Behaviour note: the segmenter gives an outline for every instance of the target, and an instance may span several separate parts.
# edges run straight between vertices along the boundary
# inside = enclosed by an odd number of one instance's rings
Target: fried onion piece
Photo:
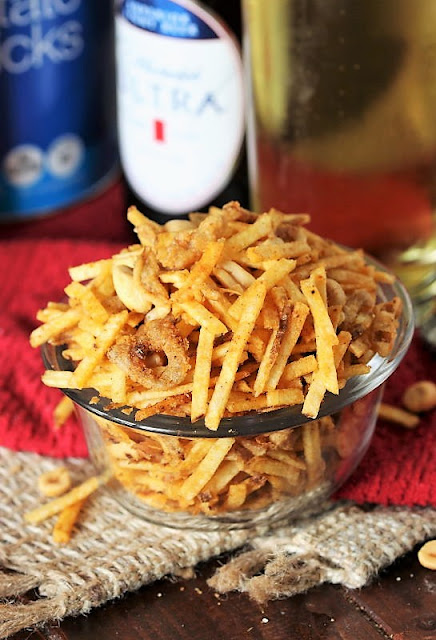
[[[188,341],[180,336],[174,324],[174,319],[168,316],[163,319],[149,321],[140,326],[135,335],[131,336],[123,335],[107,353],[109,360],[126,372],[131,379],[147,388],[161,389],[174,387],[183,381],[190,367],[188,356]],[[154,353],[164,353],[167,360],[166,366],[157,368],[149,367],[149,356]]]

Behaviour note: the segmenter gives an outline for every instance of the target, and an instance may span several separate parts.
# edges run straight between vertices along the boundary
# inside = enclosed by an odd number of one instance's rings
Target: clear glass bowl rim
[[[301,414],[301,405],[265,412],[251,412],[241,416],[223,418],[217,431],[206,429],[203,418],[192,424],[189,417],[179,417],[159,414],[137,421],[119,409],[104,409],[111,400],[102,398],[95,405],[90,402],[98,393],[93,389],[62,389],[63,393],[75,403],[96,416],[127,427],[142,431],[189,438],[215,438],[258,435],[288,428],[295,428],[313,420]],[[399,321],[398,333],[391,353],[388,357],[374,356],[370,362],[371,372],[351,378],[337,396],[327,392],[320,409],[317,419],[329,415],[335,414],[377,388],[387,380],[399,365],[410,345],[414,330],[414,320],[412,304],[406,289],[396,278],[393,284],[381,283],[378,288],[378,296],[381,301],[390,300],[396,295],[400,298],[403,306]],[[45,343],[41,348],[42,358],[47,369],[62,370],[72,370],[72,363],[61,356],[64,347]],[[372,257],[365,256],[366,262],[387,273],[392,273]]]

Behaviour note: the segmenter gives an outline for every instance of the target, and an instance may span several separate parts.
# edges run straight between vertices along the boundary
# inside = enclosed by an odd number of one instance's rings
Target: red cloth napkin
[[[52,411],[62,392],[47,388],[39,381],[44,368],[38,350],[33,350],[28,343],[29,332],[38,324],[35,318],[37,309],[43,307],[48,300],[60,300],[63,288],[69,281],[67,270],[69,266],[109,256],[120,248],[119,244],[67,240],[6,240],[0,244],[0,444],[13,449],[31,451],[54,456],[87,456],[86,445],[81,429],[72,417],[60,431],[54,431],[52,423]],[[418,429],[410,431],[384,423],[380,421],[370,448],[361,465],[336,496],[362,502],[409,505],[436,505],[436,468],[435,463],[436,437],[436,411],[424,416]],[[414,380],[434,378],[435,358],[417,337],[401,366],[386,385],[385,402],[398,403],[404,388]]]

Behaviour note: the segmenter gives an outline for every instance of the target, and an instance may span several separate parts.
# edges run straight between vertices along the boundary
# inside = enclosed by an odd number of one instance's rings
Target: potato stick
[[[162,390],[156,390],[152,389],[144,391],[133,391],[127,395],[127,404],[141,408],[141,403],[162,400],[168,397],[184,394],[192,392],[193,385],[193,381],[179,385],[170,389]],[[252,369],[245,371],[242,369],[236,373],[235,380],[239,380],[250,375],[252,373]],[[219,378],[217,377],[210,377],[210,386],[214,386]],[[254,368],[254,364],[250,366]]]
[[[304,353],[311,353],[316,351],[316,342],[313,340],[307,342],[305,341],[300,342],[296,344],[294,348],[292,350],[292,356]]]
[[[338,339],[333,327],[325,304],[312,276],[307,280],[301,281],[300,286],[303,293],[310,308],[313,317],[315,328],[317,324],[318,327],[323,329],[324,339],[329,341],[329,344],[333,345],[338,344]]]
[[[245,269],[235,261],[227,261],[222,264],[223,269],[229,272],[233,277],[243,288],[243,289],[247,289],[255,280],[254,276]]]
[[[224,248],[224,240],[219,240],[209,243],[199,260],[195,263],[186,279],[183,283],[179,290],[180,292],[193,287],[197,287],[208,278],[219,261]],[[177,300],[178,294],[174,294]]]
[[[268,456],[271,458],[276,459],[296,468],[303,471],[306,470],[306,463],[302,459],[298,458],[293,454],[287,451],[276,449],[272,449],[268,451]]]
[[[71,282],[64,290],[69,297],[78,299],[82,305],[86,314],[90,316],[95,321],[104,324],[108,318],[108,313],[92,290],[87,286],[82,285],[78,282]]]
[[[298,287],[293,281],[290,276],[286,276],[279,282],[280,286],[283,286],[291,302],[295,302],[297,301],[305,303],[305,299],[304,296]]]
[[[395,282],[395,275],[384,271],[375,270],[373,276],[375,281],[379,283],[392,284]]]
[[[267,402],[269,407],[280,406],[284,405],[291,406],[303,403],[304,399],[302,390],[295,388],[291,388],[287,389],[278,389],[267,392]]]
[[[158,402],[150,405],[137,411],[135,415],[135,421],[140,421],[157,414],[174,414],[177,410],[179,406],[189,400],[189,397],[186,393],[181,395],[174,395]]]
[[[49,387],[53,387],[61,389],[64,388],[75,388],[75,385],[73,377],[73,372],[65,371],[46,370],[42,376],[41,379],[44,384]]]
[[[115,341],[120,331],[127,319],[128,315],[128,311],[123,311],[110,317],[108,321],[97,338],[97,348],[91,353],[86,356],[78,365],[73,374],[73,380],[77,388],[83,388],[97,365],[102,359],[109,348]]]
[[[367,290],[371,290],[376,288],[376,283],[373,277],[355,271],[336,268],[338,269],[331,269],[328,276],[340,283],[352,284],[357,285],[356,288],[366,288]]]
[[[144,391],[134,391],[127,395],[127,404],[134,406],[139,406],[140,403],[149,401],[162,400],[168,397],[191,392],[193,387],[193,382],[189,382],[166,390],[152,389]]]
[[[304,357],[300,358],[286,365],[282,375],[279,382],[290,381],[300,377],[313,372],[317,369],[317,362],[315,356],[311,355]]]
[[[68,359],[72,361],[78,361],[84,358],[85,356],[85,350],[81,347],[76,347],[74,348],[66,349],[62,351],[62,357],[68,360]]]
[[[84,499],[76,502],[69,506],[64,508],[60,513],[53,529],[53,535],[52,533],[53,541],[57,544],[66,544],[70,541],[73,529],[82,508],[86,500]]]
[[[40,326],[33,331],[30,336],[30,343],[32,347],[37,347],[68,330],[78,324],[81,314],[79,310],[74,308],[67,311],[61,315],[54,318],[47,323]]]
[[[355,376],[368,374],[370,371],[370,367],[365,364],[356,364],[354,365],[350,365],[345,367],[342,375],[346,379],[348,379]]]
[[[285,462],[264,457],[255,457],[248,461],[246,465],[247,470],[252,473],[254,472],[259,473],[288,478],[293,475],[298,476],[299,474],[299,470]]]
[[[47,308],[43,309],[37,311],[36,318],[39,322],[44,323],[50,322],[55,318],[60,316],[68,310],[68,304],[67,308],[62,310],[58,309],[51,309]]]
[[[247,225],[247,227],[234,235],[226,242],[225,253],[229,255],[237,253],[241,251],[250,245],[254,244],[258,240],[268,235],[272,230],[271,217],[267,214],[261,214],[253,224]]]
[[[140,226],[145,225],[149,226],[157,232],[162,228],[156,223],[152,221],[139,211],[136,206],[133,205],[128,208],[127,213],[127,218],[132,225],[136,227]]]
[[[313,375],[306,398],[305,398],[302,410],[302,414],[315,419],[318,414],[321,403],[326,391],[323,376],[318,369]]]
[[[97,292],[100,296],[108,298],[115,296],[115,289],[113,285],[111,261],[107,261],[107,264],[104,265],[101,270],[101,273],[96,276],[92,281],[91,286],[93,290]]]
[[[86,498],[109,480],[111,476],[108,471],[98,476],[93,476],[88,479],[65,494],[24,514],[25,521],[32,524],[36,524],[50,517],[59,513],[65,508],[77,502]]]
[[[221,267],[214,269],[214,276],[223,286],[229,292],[233,294],[243,294],[244,288],[235,279],[231,274]]]
[[[193,300],[180,302],[178,304],[188,315],[191,318],[201,326],[206,328],[215,335],[219,335],[227,332],[228,328],[201,304]]]
[[[277,242],[273,240],[268,240],[253,247],[249,247],[246,251],[246,255],[248,260],[256,264],[268,260],[277,260],[283,258],[296,258],[306,253],[310,253],[310,246],[304,241],[282,242]]]
[[[193,444],[186,457],[177,467],[177,472],[183,475],[187,475],[194,469],[195,469],[207,454],[215,440],[204,439],[193,441]]]
[[[255,397],[250,393],[249,394],[237,391],[233,391],[229,397],[226,408],[231,413],[239,413],[265,409],[269,406],[266,395]]]
[[[412,429],[416,428],[418,425],[420,420],[419,416],[398,407],[384,403],[380,403],[378,410],[378,417],[385,420],[395,423],[407,428]]]
[[[227,496],[222,507],[226,510],[232,511],[237,509],[241,507],[244,503],[246,499],[247,495],[247,487],[242,481],[241,483],[235,484],[229,486]]]
[[[97,335],[101,332],[102,328],[101,324],[83,315],[78,324],[78,327],[80,331],[88,334],[92,336],[92,340],[91,349],[95,348],[94,347],[95,339]]]
[[[274,329],[279,327],[280,321],[280,317],[279,312],[275,304],[268,294],[267,295],[264,305],[259,316],[258,320],[258,324],[264,328],[269,330]],[[288,320],[285,317],[284,320]]]
[[[86,331],[82,329],[78,325],[74,331],[74,343],[86,350],[92,349],[94,345],[95,340],[95,336]]]
[[[70,398],[65,395],[60,402],[56,406],[53,412],[53,417],[55,428],[58,429],[62,426],[74,411],[74,404]]]
[[[215,335],[203,326],[200,330],[200,335],[197,350],[197,354],[193,382],[191,408],[191,422],[195,422],[198,418],[206,413],[208,399],[208,395],[213,349]]]
[[[333,346],[333,353],[335,365],[336,369],[338,369],[340,363],[341,363],[351,341],[352,337],[350,333],[346,331],[341,331],[338,335],[338,344]]]
[[[229,310],[230,315],[231,315],[239,320],[242,315],[242,311],[244,307],[246,297],[250,295],[250,288],[257,286],[257,283],[264,285],[267,291],[277,284],[295,268],[295,260],[282,259],[277,261],[273,261],[270,267],[233,303]]]
[[[213,440],[208,452],[189,477],[184,482],[180,489],[180,497],[182,501],[188,504],[194,499],[212,477],[225,457],[232,447],[235,441],[235,438],[222,438],[217,440]]]
[[[321,296],[324,306],[327,307],[327,291],[326,284],[327,280],[325,268],[317,268],[312,272],[311,277],[313,282],[317,288]]]
[[[344,253],[346,252],[332,255],[306,265],[297,268],[294,273],[297,276],[301,279],[305,279],[309,277],[313,271],[319,267],[324,268],[329,271],[329,277],[330,275],[330,270],[334,268],[344,266],[342,265],[353,263],[356,259],[356,252],[352,253]]]
[[[302,426],[302,434],[304,455],[307,466],[307,473],[309,482],[313,482],[319,478],[323,471],[324,467],[321,451],[321,446],[319,430],[317,421],[309,423]]]
[[[111,263],[111,260],[100,260],[75,266],[68,269],[69,276],[74,281],[80,282],[93,279],[100,275]]]
[[[238,325],[238,321],[229,314],[228,311],[230,304],[227,307],[226,302],[222,293],[220,299],[214,299],[208,298],[207,301],[208,306],[219,316],[224,323],[231,331],[235,331]]]
[[[236,475],[240,472],[243,467],[241,462],[230,460],[224,460],[203,489],[204,492],[209,492],[213,495],[217,495],[222,492]]]
[[[338,344],[338,338],[333,327],[325,305],[323,302],[321,295],[315,284],[313,278],[300,283],[301,289],[308,303],[313,317],[315,330],[315,336],[317,348],[317,359],[319,371],[323,376],[326,389],[336,394],[338,393],[338,382],[333,353],[332,346]]]
[[[253,389],[254,396],[256,397],[263,393],[265,389],[271,370],[277,358],[280,344],[279,330],[277,326],[272,332],[268,343],[259,366],[259,367]]]
[[[282,375],[288,360],[299,338],[306,319],[309,312],[309,307],[305,304],[300,302],[296,302],[293,309],[284,335],[281,342],[279,353],[272,369],[266,386],[267,390],[271,390],[275,389]]]
[[[266,288],[264,284],[257,281],[246,291],[250,292],[245,301],[245,306],[243,317],[234,333],[224,360],[218,380],[211,398],[205,418],[206,427],[212,430],[216,430],[224,413],[225,407],[231,391],[240,362],[241,357],[261,309],[266,295]]]

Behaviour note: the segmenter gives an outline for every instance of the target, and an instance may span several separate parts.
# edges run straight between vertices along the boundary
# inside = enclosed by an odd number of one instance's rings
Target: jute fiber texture
[[[328,504],[323,514],[268,531],[261,529],[225,532],[186,531],[149,524],[125,511],[104,488],[90,498],[81,515],[80,524],[71,542],[66,546],[57,546],[51,541],[52,519],[37,525],[25,525],[22,515],[43,501],[37,491],[37,479],[40,474],[59,465],[61,461],[28,453],[16,453],[0,447],[0,599],[0,638],[5,638],[21,629],[87,612],[107,601],[167,575],[180,575],[182,570],[226,551],[243,549],[210,580],[211,587],[221,592],[237,589],[262,602],[269,599],[290,596],[327,581],[353,588],[362,586],[383,567],[424,539],[436,535],[436,511],[428,508],[381,507],[368,511],[348,503]],[[70,458],[66,462],[76,483],[93,474],[90,462]],[[39,597],[35,600],[21,602],[13,599],[34,588]]]

